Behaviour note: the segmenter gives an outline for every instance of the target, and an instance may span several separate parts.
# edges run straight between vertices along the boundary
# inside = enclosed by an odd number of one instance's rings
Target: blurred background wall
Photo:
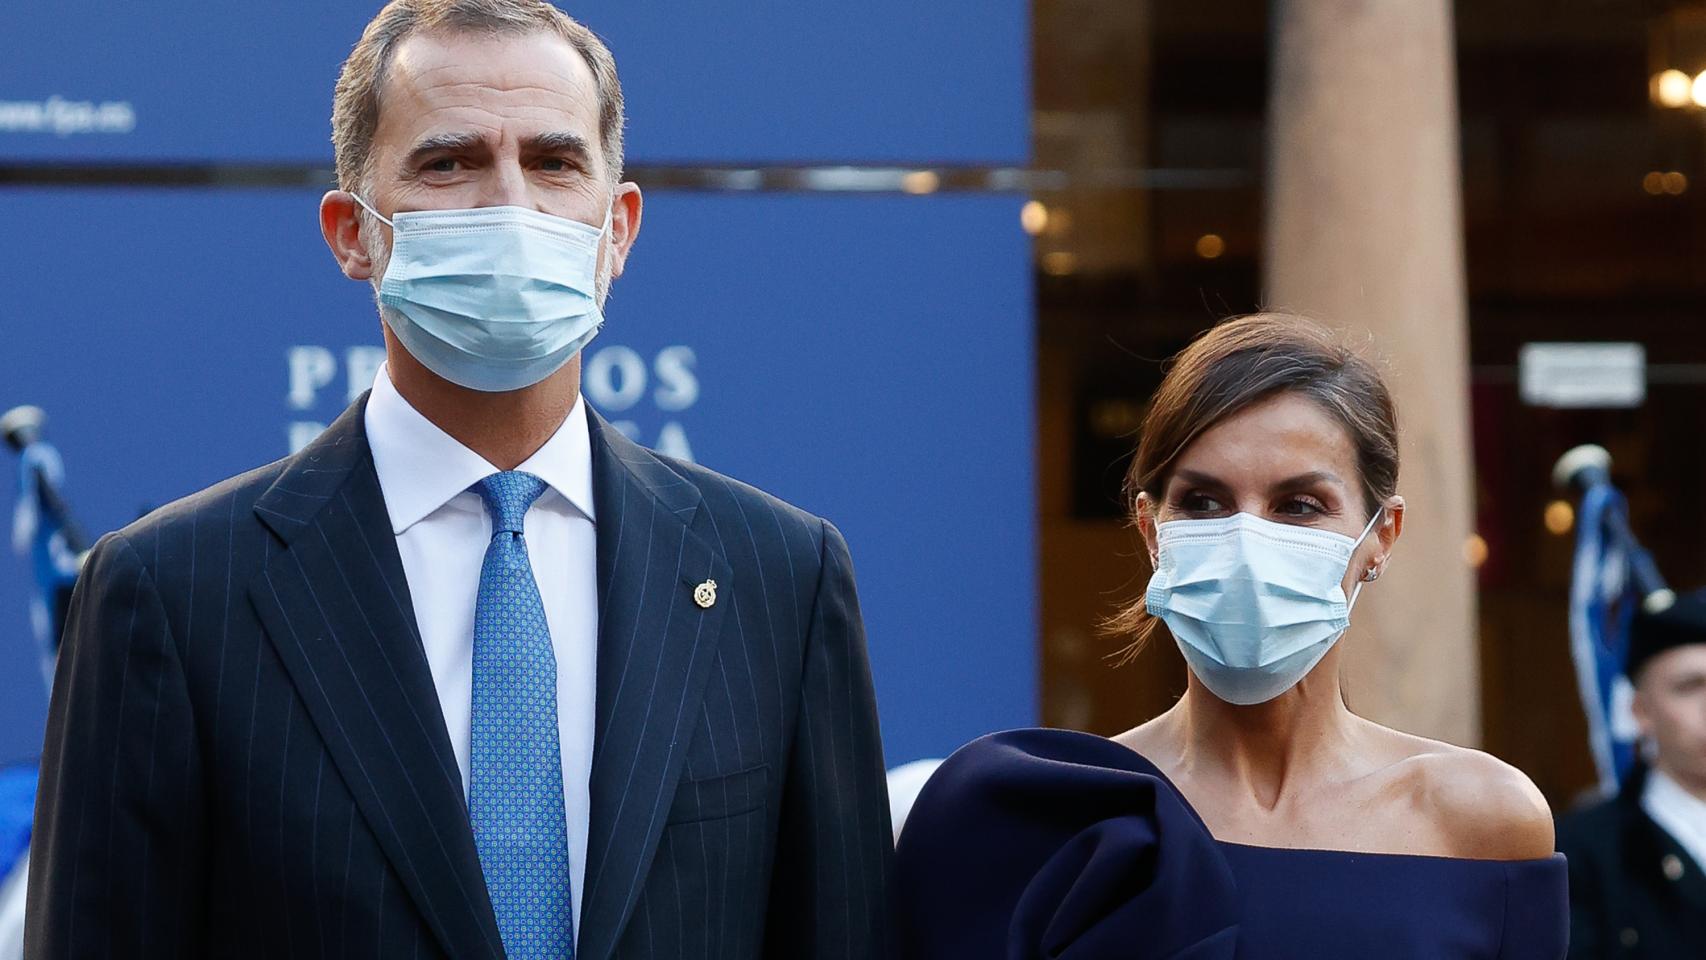
[[[1631,496],[1632,523],[1678,589],[1706,582],[1706,459],[1700,454],[1706,419],[1706,113],[1693,98],[1693,78],[1706,68],[1706,4],[1636,0],[1501,0],[1453,4],[1449,29],[1461,173],[1468,435],[1467,519],[1445,567],[1408,555],[1417,527],[1443,519],[1417,510],[1389,577],[1440,595],[1473,589],[1469,638],[1380,623],[1379,644],[1460,648],[1457,685],[1429,681],[1421,723],[1402,724],[1478,743],[1527,771],[1560,807],[1595,780],[1569,656],[1566,614],[1573,512],[1548,479],[1553,460],[1575,443],[1600,442],[1613,453],[1615,481]],[[1123,525],[1119,486],[1159,363],[1220,316],[1268,305],[1274,247],[1271,112],[1283,4],[1238,0],[1208,5],[1126,0],[1035,0],[1036,164],[1065,174],[1035,198],[1037,235],[1043,719],[1109,733],[1153,716],[1183,690],[1183,667],[1172,645],[1153,645],[1134,665],[1115,671],[1103,659],[1115,644],[1094,632],[1095,621],[1140,592],[1148,572],[1135,534]],[[1550,342],[1632,342],[1645,349],[1643,395],[1633,405],[1568,408],[1525,401],[1518,386],[1522,346]],[[1419,83],[1405,44],[1374,41],[1339,46],[1351,63],[1316,64],[1390,87],[1350,95],[1396,103]],[[1401,338],[1380,336],[1385,317],[1323,317],[1341,325],[1371,327],[1399,378],[1452,352],[1449,299],[1434,319]],[[1354,185],[1361,203],[1404,208],[1417,181],[1385,142],[1368,142]],[[1353,667],[1346,680],[1354,707],[1377,716],[1404,712],[1404,704],[1381,690],[1389,655]],[[1401,487],[1439,474],[1410,450]],[[1388,136],[1412,137],[1431,117],[1401,115]],[[1360,623],[1350,642],[1366,645],[1368,625]],[[1434,419],[1411,405],[1400,419]],[[1402,252],[1407,231],[1388,243]]]
[[[732,0],[686,4],[587,0],[563,6],[604,36],[618,58],[628,103],[628,172],[647,192],[645,231],[607,310],[610,325],[585,353],[584,392],[598,410],[643,442],[752,482],[838,523],[853,547],[891,763],[940,754],[987,730],[1033,722],[1037,711],[1033,385],[1034,328],[1029,239],[1019,224],[1029,147],[1029,13],[1021,0],[819,2]],[[338,66],[379,3],[325,0],[274,6],[188,0],[129,6],[84,0],[16,0],[0,6],[0,406],[40,404],[67,464],[66,498],[92,534],[118,528],[144,511],[299,447],[373,381],[381,332],[368,288],[342,279],[317,232],[317,201],[330,182],[329,108]],[[0,763],[39,752],[45,701],[26,615],[26,564],[10,556],[0,567]]]

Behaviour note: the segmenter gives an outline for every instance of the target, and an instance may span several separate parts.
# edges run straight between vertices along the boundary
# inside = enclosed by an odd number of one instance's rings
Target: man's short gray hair
[[[470,32],[514,36],[543,30],[560,36],[578,51],[588,65],[595,81],[599,111],[599,134],[607,173],[612,183],[620,181],[623,164],[623,98],[613,55],[592,31],[545,0],[392,0],[372,19],[342,67],[336,87],[332,116],[332,133],[339,189],[361,191],[367,177],[372,143],[378,123],[382,88],[391,59],[401,42],[417,32]]]

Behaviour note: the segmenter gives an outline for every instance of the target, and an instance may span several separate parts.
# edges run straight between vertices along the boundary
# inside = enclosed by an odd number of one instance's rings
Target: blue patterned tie
[[[493,521],[493,536],[484,557],[475,611],[469,813],[487,887],[508,960],[562,960],[573,957],[573,923],[556,693],[556,662],[544,610],[523,537],[523,515],[546,488],[543,480],[525,472],[511,471],[490,475],[475,485]]]

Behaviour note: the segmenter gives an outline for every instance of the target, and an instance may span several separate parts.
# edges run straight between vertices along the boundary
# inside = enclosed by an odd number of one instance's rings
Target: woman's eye
[[[1179,507],[1186,512],[1197,513],[1205,513],[1217,511],[1222,509],[1221,503],[1210,496],[1195,492],[1186,494],[1179,500]]]
[[[1318,502],[1310,498],[1299,497],[1287,500],[1280,505],[1278,513],[1289,516],[1313,516],[1324,512],[1324,507]]]

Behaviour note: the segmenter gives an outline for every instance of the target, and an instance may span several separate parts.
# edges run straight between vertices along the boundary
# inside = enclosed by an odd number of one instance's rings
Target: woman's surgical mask
[[[486,392],[512,391],[538,383],[565,365],[596,335],[604,320],[597,296],[597,268],[600,246],[612,223],[608,207],[602,228],[516,206],[403,212],[388,221],[358,196],[356,201],[393,229],[392,251],[379,290],[382,318],[412,356],[437,375],[462,386]]]
[[[1240,706],[1267,702],[1294,686],[1314,667],[1348,628],[1350,610],[1361,587],[1360,580],[1348,601],[1341,585],[1355,550],[1370,533],[1384,511],[1378,511],[1357,539],[1330,531],[1274,522],[1246,513],[1211,519],[1169,521],[1157,526],[1158,563],[1146,593],[1146,610],[1165,621],[1195,675],[1220,699]]]

